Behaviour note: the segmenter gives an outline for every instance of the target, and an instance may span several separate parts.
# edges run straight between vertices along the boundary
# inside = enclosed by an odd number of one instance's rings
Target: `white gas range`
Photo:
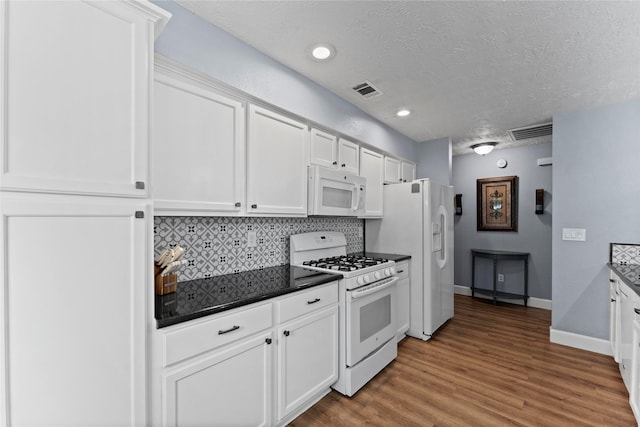
[[[305,233],[291,236],[290,264],[319,271],[341,274],[342,278],[339,282],[340,319],[339,332],[339,379],[332,387],[341,393],[351,397],[355,393],[397,356],[396,327],[396,285],[397,279],[394,261],[377,258],[369,258],[362,256],[346,256],[347,241],[343,233],[326,231]]]

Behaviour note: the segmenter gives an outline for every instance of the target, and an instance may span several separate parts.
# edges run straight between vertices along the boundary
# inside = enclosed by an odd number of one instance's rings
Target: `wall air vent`
[[[367,99],[372,98],[378,96],[383,93],[376,88],[368,81],[365,81],[353,87],[352,89]]]
[[[508,130],[508,133],[513,140],[513,141],[517,141],[541,137],[548,136],[552,135],[552,123],[547,123],[543,124],[530,126],[514,129]]]

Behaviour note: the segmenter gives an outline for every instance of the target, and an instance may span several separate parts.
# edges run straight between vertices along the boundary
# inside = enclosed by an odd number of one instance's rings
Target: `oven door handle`
[[[356,299],[364,297],[371,294],[379,292],[394,285],[399,279],[396,275],[390,280],[382,285],[371,287],[367,287],[363,289],[356,289],[350,293],[352,299]]]

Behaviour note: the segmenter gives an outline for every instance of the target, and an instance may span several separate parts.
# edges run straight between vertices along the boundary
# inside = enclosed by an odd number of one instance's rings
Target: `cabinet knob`
[[[235,205],[235,207],[241,207],[241,202],[236,202]]]
[[[613,279],[609,279],[609,282],[614,283],[615,283],[615,280]]]
[[[333,165],[337,165],[337,161],[333,161],[332,163]]]
[[[270,338],[266,338],[265,342],[266,342],[267,345],[270,345],[272,343],[272,339]]]
[[[257,204],[252,204],[251,207],[252,209],[256,209],[257,208]]]
[[[286,330],[283,332],[284,336],[288,336],[287,337],[290,335],[290,331]]]
[[[145,189],[145,183],[141,181],[137,181],[135,184],[135,188],[138,189]]]
[[[344,167],[342,168],[346,167],[346,165],[344,162],[342,165],[341,163],[341,167]]]

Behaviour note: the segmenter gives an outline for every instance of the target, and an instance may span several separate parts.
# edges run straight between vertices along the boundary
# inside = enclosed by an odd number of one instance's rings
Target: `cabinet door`
[[[405,161],[401,161],[401,168],[402,182],[410,182],[414,180],[415,178],[415,169],[416,167],[414,163]]]
[[[397,339],[402,339],[409,328],[410,324],[410,287],[409,262],[403,262],[396,265],[396,269],[399,276],[397,291],[397,296],[398,308],[396,312],[397,314],[396,318],[398,327],[397,334]]]
[[[353,142],[344,139],[340,139],[338,146],[338,163],[340,170],[358,175],[359,173],[359,145]]]
[[[393,184],[401,182],[401,165],[400,160],[390,157],[385,156],[384,165],[384,182],[387,183]]]
[[[315,129],[311,129],[310,150],[310,164],[333,168],[338,168],[337,157],[337,138],[333,135]]]
[[[272,333],[268,332],[229,346],[223,350],[168,371],[163,376],[162,384],[163,408],[162,426],[266,426],[271,424],[272,350]]]
[[[150,264],[145,260],[146,222],[150,218],[148,206],[141,201],[68,196],[5,194],[0,195],[2,218],[0,237],[1,269],[0,316],[3,320],[0,344],[0,378],[4,379],[0,387],[0,424],[5,426],[50,425],[85,426],[99,424],[116,426],[146,425],[145,323],[147,312],[145,302],[146,290],[151,290],[145,273]]]
[[[309,399],[335,382],[338,377],[338,306],[333,306],[285,324],[278,328],[278,333],[277,410],[277,417],[279,421],[297,409]]]
[[[618,321],[619,312],[618,314],[619,306],[619,298],[617,290],[617,283],[614,277],[615,277],[612,272],[609,280],[610,312],[609,326],[610,338],[610,344],[613,357],[616,362],[619,362],[619,331]]]
[[[306,216],[307,208],[307,172],[308,150],[308,131],[306,125],[284,116],[262,108],[250,105],[249,110],[249,130],[247,152],[247,210],[248,214],[275,215],[280,214]]]
[[[125,2],[31,1],[0,2],[0,18],[4,18],[0,36],[0,55],[5,61],[0,68],[0,136],[1,152],[4,157],[0,177],[1,189],[54,192],[146,197],[148,153],[151,69],[154,34],[150,21],[156,20],[142,11],[157,13],[160,9],[152,5]]]
[[[365,212],[364,217],[371,218],[379,218],[383,216],[383,193],[384,171],[384,156],[380,154],[362,147],[360,150],[360,176],[366,177],[367,181],[365,207]]]
[[[233,215],[241,212],[244,198],[245,126],[244,109],[241,103],[197,86],[191,82],[178,80],[161,74],[156,74],[154,98],[154,138],[152,148],[152,192],[155,210],[164,215],[201,214]]]
[[[620,300],[620,359],[619,366],[622,378],[628,390],[630,390],[631,382],[631,368],[632,348],[633,330],[634,308],[632,296],[632,291],[624,284],[618,281],[619,287],[618,291]]]

